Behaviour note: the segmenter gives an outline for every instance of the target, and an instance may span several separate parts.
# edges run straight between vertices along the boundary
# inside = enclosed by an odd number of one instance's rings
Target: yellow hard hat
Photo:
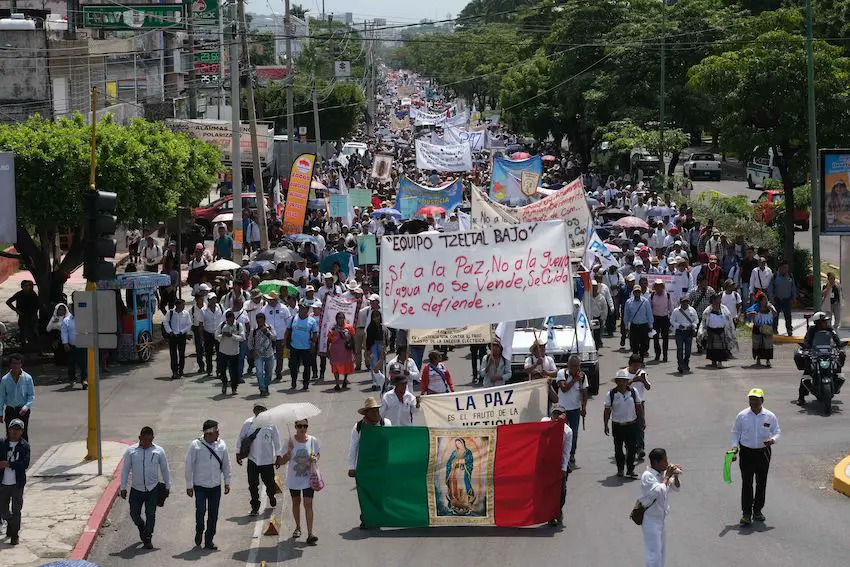
[[[753,388],[748,392],[748,397],[753,397],[764,398],[764,392],[762,389],[758,388]]]

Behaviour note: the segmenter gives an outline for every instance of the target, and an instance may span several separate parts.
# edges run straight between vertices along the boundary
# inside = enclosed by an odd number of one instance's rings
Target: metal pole
[[[666,37],[665,39],[666,29],[666,4],[667,0],[662,0],[661,8],[662,18],[660,61],[660,89],[659,112],[659,149],[662,174],[666,174],[666,168],[664,162],[664,135],[665,113],[665,85],[666,63],[665,49]]]
[[[238,17],[237,7],[234,2],[231,6],[231,13],[232,23],[230,27],[230,67],[231,89],[231,125],[232,135],[231,150],[232,172],[233,217],[234,259],[236,263],[241,264],[243,252],[242,215],[241,125],[241,106],[238,33],[240,21]]]
[[[98,309],[98,294],[95,284],[95,288],[92,292],[92,296],[93,324],[92,328],[93,336],[93,348],[88,351],[94,353],[93,360],[93,372],[94,380],[89,380],[89,397],[94,396],[96,407],[95,417],[96,439],[96,451],[98,466],[98,476],[103,475],[102,464],[102,434],[100,404],[100,391],[99,340]]]
[[[811,0],[806,0],[807,63],[808,132],[809,142],[810,182],[812,206],[811,217],[812,259],[812,267],[814,279],[813,292],[813,305],[818,308],[822,302],[821,291],[821,260],[820,256],[821,208],[822,207],[819,184],[816,124],[813,44],[812,21],[812,9]],[[791,202],[792,211],[786,211],[786,214],[793,214],[793,202]]]
[[[217,114],[217,119],[222,120],[223,110],[225,102],[225,89],[224,85],[225,77],[225,68],[224,64],[225,58],[224,21],[224,17],[225,13],[223,5],[219,5],[219,12],[220,10],[219,19],[219,80]]]
[[[102,474],[100,435],[99,397],[98,376],[99,369],[98,365],[97,334],[98,330],[96,301],[93,301],[92,307],[94,315],[93,320],[94,324],[93,331],[95,335],[94,348],[87,348],[87,374],[88,394],[87,399],[88,405],[87,460],[98,460],[98,474]],[[96,122],[97,92],[96,87],[91,87],[91,129],[90,152],[89,191],[96,191]],[[96,294],[96,282],[89,280],[86,285],[86,290]]]
[[[253,174],[257,208],[257,221],[260,233],[260,248],[264,250],[269,248],[266,212],[266,207],[261,166],[258,145],[256,123],[256,112],[252,79],[250,75],[246,83],[249,128],[253,161]],[[244,0],[238,0],[239,16],[242,27],[240,36],[243,50],[247,59],[249,52],[247,38],[247,22],[245,21]],[[234,224],[241,221],[241,219],[234,219]]]
[[[188,74],[189,86],[188,84],[189,102],[189,118],[194,119],[198,118],[197,103],[197,75],[195,67],[195,43],[194,39],[195,33],[195,24],[191,15],[192,7],[192,0],[183,0],[188,7],[186,11],[189,15],[188,20],[188,32],[189,50],[190,58]]]
[[[137,56],[135,52],[133,55],[133,60],[134,82],[134,103],[138,105],[138,83],[137,60]]]
[[[317,95],[317,86],[315,74],[315,71],[313,71],[312,81],[313,85],[312,96],[313,111],[315,135],[316,151],[316,158],[318,164],[321,159],[321,141],[320,124]]]
[[[78,14],[76,2],[75,0],[66,0],[67,20],[67,32],[66,30],[65,38],[69,40],[77,40],[76,27],[76,19]],[[14,13],[14,8],[11,12]]]
[[[285,0],[285,8],[284,29],[287,61],[286,90],[286,109],[287,115],[286,119],[287,135],[287,159],[284,170],[288,172],[291,169],[294,158],[294,113],[293,76],[293,65],[291,36],[292,28],[290,10],[290,0]]]

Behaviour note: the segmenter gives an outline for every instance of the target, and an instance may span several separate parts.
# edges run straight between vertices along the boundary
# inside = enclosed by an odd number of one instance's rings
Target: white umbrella
[[[268,425],[275,425],[280,429],[287,428],[296,421],[311,418],[321,414],[321,410],[313,404],[308,402],[297,402],[293,403],[284,403],[271,408],[259,414],[255,419],[253,423],[253,427],[260,427]]]
[[[232,261],[224,259],[221,259],[209,264],[204,271],[217,272],[235,270],[240,268],[240,265]]]

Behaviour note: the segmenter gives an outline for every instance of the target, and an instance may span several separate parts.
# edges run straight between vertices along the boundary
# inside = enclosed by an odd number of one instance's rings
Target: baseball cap
[[[369,301],[380,301],[380,296],[376,294],[371,294],[368,298]]]
[[[764,398],[764,392],[762,389],[758,388],[753,388],[748,392],[748,397],[753,397]]]
[[[624,369],[620,369],[622,370],[618,370],[615,376],[615,380],[626,379],[626,380],[630,379],[628,371]]]
[[[24,429],[24,422],[20,419],[17,418],[12,420],[9,423],[9,427],[10,429],[15,428]]]
[[[552,414],[556,413],[556,412],[565,414],[566,412],[565,408],[561,405],[560,404],[552,407],[551,410],[550,414]]]

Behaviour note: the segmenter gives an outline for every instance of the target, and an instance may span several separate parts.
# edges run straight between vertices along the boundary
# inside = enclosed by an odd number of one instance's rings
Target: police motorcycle
[[[823,407],[824,415],[830,415],[832,410],[832,398],[839,393],[845,380],[841,372],[845,359],[845,354],[837,343],[837,337],[831,329],[816,324],[827,317],[824,313],[817,313],[812,317],[812,321],[817,326],[808,330],[806,340],[797,348],[794,357],[797,368],[804,372],[799,392],[798,405],[805,405],[804,395],[810,394],[814,396]]]

